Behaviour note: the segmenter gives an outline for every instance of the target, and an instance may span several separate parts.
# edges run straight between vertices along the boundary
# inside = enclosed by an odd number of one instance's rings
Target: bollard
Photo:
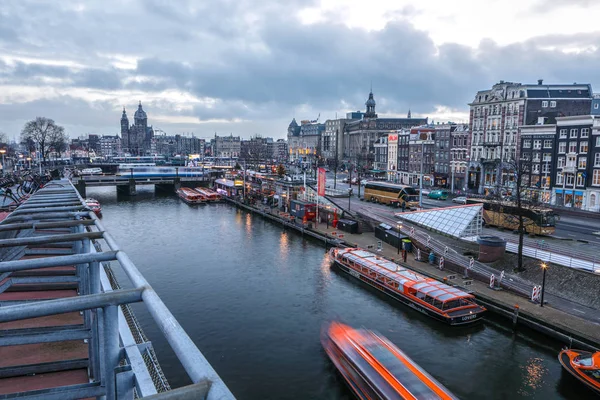
[[[515,304],[514,309],[512,325],[513,325],[513,330],[516,329],[517,321],[518,321],[519,309],[519,305],[517,304]]]

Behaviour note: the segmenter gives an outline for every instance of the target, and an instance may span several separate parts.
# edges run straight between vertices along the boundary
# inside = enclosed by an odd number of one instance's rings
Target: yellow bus
[[[519,214],[523,215],[524,219],[524,226],[527,233],[537,235],[550,235],[555,233],[555,228],[557,216],[552,209],[537,207],[530,207],[526,206],[519,209],[514,202],[501,202],[483,199],[468,199],[467,204],[483,204],[483,219],[486,225],[499,227],[512,230],[518,230],[519,224]]]
[[[364,191],[364,199],[368,201],[400,207],[404,204],[406,208],[417,208],[419,201],[419,194],[418,190],[410,186],[383,182],[367,182]]]

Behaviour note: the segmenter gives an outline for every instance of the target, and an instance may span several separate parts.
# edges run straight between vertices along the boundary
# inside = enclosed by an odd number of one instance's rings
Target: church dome
[[[147,115],[145,111],[142,109],[141,100],[138,107],[138,110],[135,112],[134,117],[136,119],[147,119]]]
[[[374,99],[373,94],[371,91],[369,94],[369,97],[366,103],[364,104],[368,107],[373,107],[377,104],[376,103]]]

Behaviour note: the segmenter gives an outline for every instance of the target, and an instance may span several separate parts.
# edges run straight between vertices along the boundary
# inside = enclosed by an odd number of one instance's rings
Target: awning
[[[384,170],[371,170],[368,172],[375,173],[384,173],[388,171]]]

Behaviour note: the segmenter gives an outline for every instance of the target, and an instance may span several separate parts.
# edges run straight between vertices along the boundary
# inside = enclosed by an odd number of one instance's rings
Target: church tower
[[[128,149],[129,145],[129,123],[125,108],[124,106],[120,124],[121,122],[121,136],[123,143],[123,147]]]
[[[145,111],[143,109],[140,100],[138,108],[134,115],[134,123],[139,132],[146,132],[147,124],[147,115]]]
[[[364,118],[377,118],[377,114],[375,113],[375,109],[376,103],[374,99],[372,90],[370,91],[368,99],[365,104],[366,106],[366,112],[364,116]]]

